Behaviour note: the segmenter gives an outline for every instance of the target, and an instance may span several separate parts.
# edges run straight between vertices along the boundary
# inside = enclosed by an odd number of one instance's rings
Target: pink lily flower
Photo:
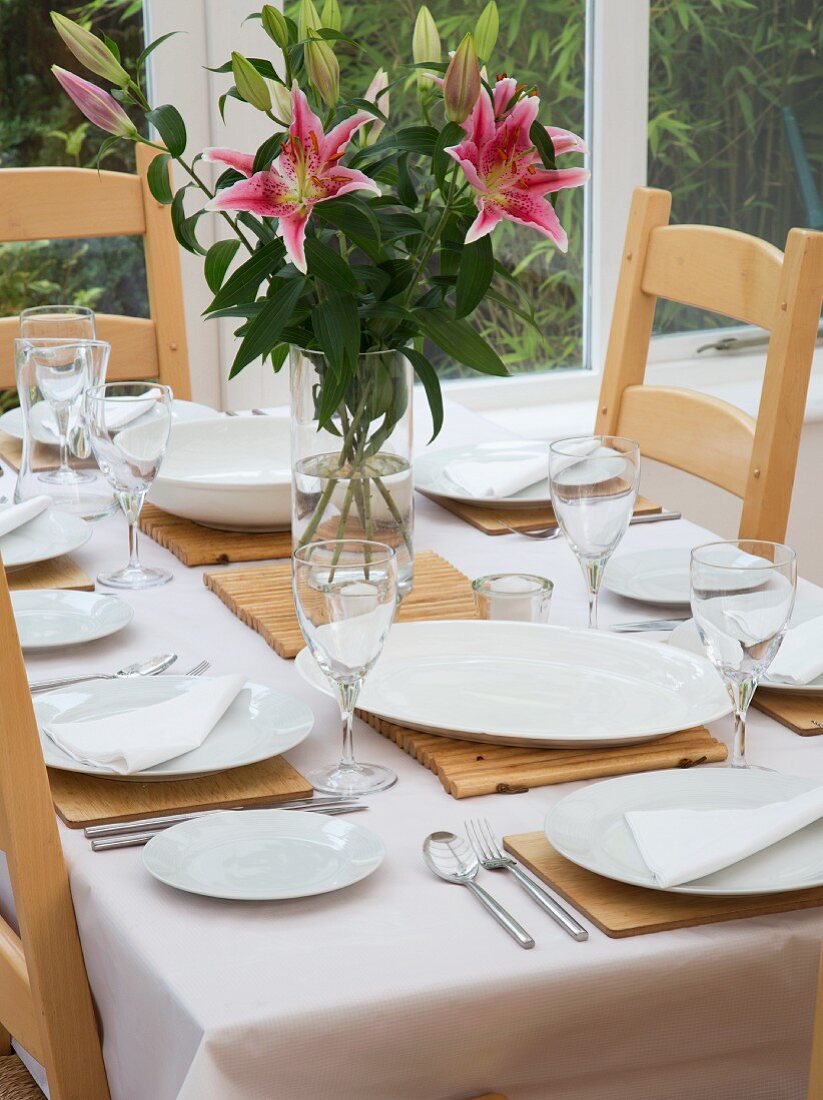
[[[533,228],[554,241],[564,253],[568,246],[567,236],[547,196],[559,190],[582,185],[589,177],[589,171],[581,168],[548,170],[544,168],[529,135],[539,109],[539,99],[532,95],[515,99],[519,87],[512,78],[502,78],[495,84],[492,97],[483,90],[463,127],[467,135],[459,144],[445,150],[461,167],[474,192],[479,214],[467,232],[465,243],[471,243],[491,232],[503,218]],[[557,152],[585,151],[585,145],[577,136],[559,128],[548,128]]]
[[[101,129],[116,136],[133,138],[137,136],[137,128],[123,108],[108,92],[89,81],[55,65],[51,70],[63,89],[86,118]]]
[[[370,113],[361,111],[342,122],[325,135],[321,120],[313,113],[303,92],[294,85],[292,92],[292,118],[287,138],[269,171],[252,174],[254,156],[220,148],[204,150],[204,159],[228,165],[247,177],[219,192],[206,206],[213,210],[247,211],[261,216],[278,218],[278,231],[284,242],[289,259],[304,275],[307,270],[304,243],[307,223],[315,204],[359,190],[367,190],[379,195],[380,191],[376,183],[362,172],[341,166],[339,162],[354,134],[374,118]]]

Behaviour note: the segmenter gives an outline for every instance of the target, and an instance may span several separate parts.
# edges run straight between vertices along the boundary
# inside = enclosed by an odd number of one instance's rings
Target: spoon
[[[495,918],[524,949],[534,948],[535,941],[525,930],[491,895],[474,881],[479,871],[479,861],[464,839],[450,832],[438,831],[429,835],[423,843],[423,858],[435,875],[448,882],[462,885],[468,888]]]
[[[172,665],[177,659],[177,654],[166,654],[153,657],[145,661],[129,665],[113,673],[103,674],[99,673],[58,678],[33,682],[29,684],[30,691],[35,692],[54,689],[92,680],[107,680],[140,676],[149,676],[159,674]]]

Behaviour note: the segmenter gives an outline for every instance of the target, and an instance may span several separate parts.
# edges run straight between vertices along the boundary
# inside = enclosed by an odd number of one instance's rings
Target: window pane
[[[821,48],[823,44],[823,3],[819,0],[778,0],[768,3],[737,0],[656,0],[651,9],[649,116],[649,184],[673,192],[673,221],[715,224],[748,232],[782,247],[792,226],[823,227],[820,193],[823,158],[823,88],[821,80]],[[730,322],[713,314],[660,302],[654,323],[658,332],[672,332],[721,326]]]
[[[474,322],[505,360],[512,373],[582,365],[583,240],[583,188],[560,193],[556,210],[569,236],[569,253],[564,257],[552,243],[528,228],[504,224],[495,229],[495,253],[517,268],[519,283],[536,309],[540,334],[494,302],[485,304],[473,315]],[[523,83],[536,85],[542,102],[541,121],[583,133],[585,0],[498,0],[501,30],[494,58],[495,69],[517,77]],[[412,25],[419,3],[360,0],[345,6],[347,35],[367,43],[396,77],[411,58]],[[465,30],[471,29],[486,0],[427,0],[444,41],[454,45]],[[346,52],[346,81],[367,88],[375,66],[374,59],[340,45],[338,52]],[[414,91],[392,93],[391,112],[393,122],[416,121]],[[437,364],[442,377],[479,377],[442,356]],[[560,165],[569,167],[579,163],[579,157],[565,156]]]

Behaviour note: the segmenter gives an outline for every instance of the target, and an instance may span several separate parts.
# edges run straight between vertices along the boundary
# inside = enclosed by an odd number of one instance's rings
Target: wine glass
[[[54,304],[27,308],[21,311],[19,317],[20,337],[29,339],[38,338],[57,338],[75,340],[95,340],[96,336],[94,312],[90,308],[74,305]]]
[[[732,767],[747,768],[745,753],[746,719],[748,707],[760,680],[778,652],[794,606],[796,586],[796,553],[783,544],[750,540],[711,543],[694,549],[691,554],[690,571],[691,605],[696,625],[708,656],[724,680],[734,706],[735,728]]]
[[[550,444],[549,480],[552,503],[557,521],[580,564],[588,586],[589,600],[589,628],[597,628],[597,600],[605,566],[625,533],[632,516],[637,496],[640,472],[640,451],[637,442],[621,437],[595,436],[563,439]]]
[[[57,486],[72,486],[81,482],[93,480],[93,475],[71,467],[69,463],[69,429],[72,415],[82,403],[82,395],[92,381],[99,373],[99,361],[107,359],[109,346],[103,342],[63,337],[59,339],[37,337],[18,340],[21,354],[27,356],[33,365],[32,380],[45,400],[52,414],[59,444],[59,466],[55,469],[40,473],[39,480]]]
[[[101,584],[117,588],[140,589],[166,584],[173,575],[165,569],[143,567],[139,561],[137,544],[139,515],[146,495],[162,463],[171,427],[172,392],[169,387],[153,383],[114,382],[94,387],[87,391],[85,400],[86,418],[94,456],[103,474],[115,490],[129,524],[129,561],[125,568],[97,575]]]
[[[310,543],[295,550],[293,556],[293,590],[299,625],[313,657],[334,688],[340,708],[343,732],[343,746],[340,762],[309,772],[307,776],[317,791],[348,796],[376,793],[392,786],[397,778],[394,772],[380,765],[359,763],[354,757],[352,723],[356,702],[365,678],[380,655],[396,609],[398,596],[396,555],[392,548],[377,542],[365,540],[335,540]]]

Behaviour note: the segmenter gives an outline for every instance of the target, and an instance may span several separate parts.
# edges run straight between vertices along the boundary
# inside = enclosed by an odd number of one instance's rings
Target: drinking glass
[[[556,518],[583,571],[589,594],[589,628],[597,628],[597,601],[605,566],[625,533],[632,516],[637,496],[640,472],[640,451],[637,442],[621,437],[596,436],[562,439],[550,445],[549,480],[552,503]]]
[[[747,767],[745,752],[747,710],[760,680],[777,654],[793,610],[796,587],[796,554],[790,547],[777,543],[748,540],[709,543],[692,550],[690,568],[691,605],[696,625],[708,656],[724,680],[734,707],[735,729],[731,767]]]
[[[506,573],[483,576],[474,580],[472,584],[477,610],[481,619],[488,620],[519,621],[542,623],[548,622],[554,584],[549,580],[538,575]]]
[[[169,387],[153,383],[125,383],[105,383],[86,392],[86,417],[93,453],[103,474],[115,490],[129,525],[129,561],[125,568],[97,575],[101,584],[118,588],[141,589],[165,584],[173,578],[168,570],[141,566],[138,555],[138,520],[145,497],[162,463],[171,427],[172,392]]]
[[[108,346],[100,342],[62,337],[58,339],[33,337],[16,341],[20,355],[28,358],[31,383],[44,399],[37,410],[39,422],[35,429],[55,435],[59,444],[59,464],[57,468],[39,473],[39,480],[49,484],[68,487],[94,479],[92,475],[69,464],[69,431],[72,418],[82,404],[83,393],[98,372],[93,360],[99,349],[104,349],[107,358]],[[52,426],[47,422],[50,411],[53,421]]]
[[[352,720],[358,696],[367,675],[380,655],[396,609],[398,596],[396,554],[391,547],[370,540],[335,540],[308,543],[293,552],[293,589],[298,621],[307,644],[319,667],[334,687],[341,713],[343,745],[340,761],[308,773],[307,777],[318,791],[349,796],[376,793],[396,783],[396,774],[384,766],[357,762],[353,750]]]
[[[20,334],[21,338],[55,338],[81,340],[96,340],[94,311],[83,306],[54,304],[28,308],[21,311],[19,318]]]

